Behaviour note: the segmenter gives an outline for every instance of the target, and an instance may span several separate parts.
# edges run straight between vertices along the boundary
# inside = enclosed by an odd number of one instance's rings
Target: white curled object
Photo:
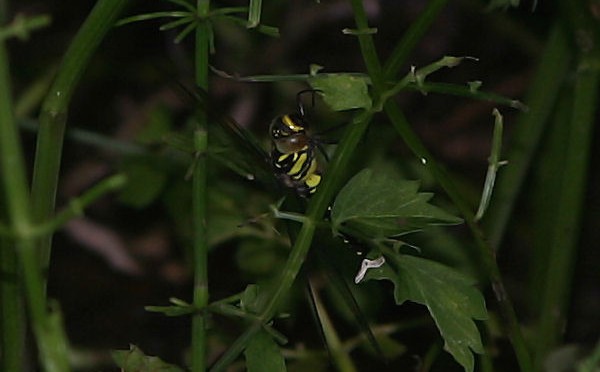
[[[361,265],[361,267],[357,274],[355,278],[355,284],[357,284],[361,282],[364,278],[368,270],[368,269],[381,267],[385,262],[385,260],[384,256],[380,256],[374,260],[367,259],[363,259]]]

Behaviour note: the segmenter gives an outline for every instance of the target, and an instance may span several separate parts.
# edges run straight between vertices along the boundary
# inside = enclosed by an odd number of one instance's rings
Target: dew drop
[[[420,159],[420,160],[423,165],[426,165],[427,163],[427,159],[423,157],[423,158]]]
[[[255,178],[256,177],[252,174],[247,174],[246,177],[247,180],[253,181]]]

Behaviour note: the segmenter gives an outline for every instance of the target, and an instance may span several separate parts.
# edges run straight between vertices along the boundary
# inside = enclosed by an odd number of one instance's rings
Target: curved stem
[[[43,103],[39,119],[39,127],[34,164],[31,198],[33,222],[42,222],[49,218],[54,211],[58,180],[68,108],[72,95],[92,56],[108,31],[112,28],[117,18],[129,1],[125,0],[100,0],[96,4],[76,35],[65,55],[56,78]],[[52,234],[48,234],[38,241],[41,271],[47,269],[50,254]]]
[[[3,40],[0,40],[0,173],[11,175],[7,177],[2,177],[3,186],[8,215],[13,229],[17,234],[29,230],[32,225],[32,221],[27,179],[25,171],[25,164],[19,136],[13,114],[12,98],[10,94],[10,82],[8,68],[9,64]],[[22,266],[25,293],[29,307],[29,315],[39,351],[40,361],[46,371],[65,371],[69,369],[66,344],[57,319],[47,312],[42,273],[39,269],[36,255],[34,238],[21,238],[12,244],[16,251]]]

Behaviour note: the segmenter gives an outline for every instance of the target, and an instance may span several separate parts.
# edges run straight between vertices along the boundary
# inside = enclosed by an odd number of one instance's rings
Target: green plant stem
[[[208,218],[207,214],[208,206],[208,192],[207,188],[208,174],[208,143],[209,137],[206,114],[202,111],[198,111],[196,129],[194,135],[195,149],[197,156],[192,182],[192,209],[194,236],[193,246],[194,274],[193,305],[199,309],[207,308],[209,299],[208,280],[208,237],[207,230]],[[211,25],[207,22],[200,22],[195,32],[195,77],[197,86],[208,92],[208,65],[211,41]],[[191,368],[193,372],[202,372],[206,370],[207,362],[207,345],[206,320],[204,312],[199,312],[192,317],[192,338],[191,342],[192,356],[192,364]],[[201,19],[207,17],[210,11],[210,0],[198,0],[196,4],[197,16]]]
[[[414,48],[422,38],[425,33],[436,19],[443,8],[447,4],[448,0],[430,0],[421,14],[418,19],[413,22],[386,62],[384,72],[386,78],[390,79],[394,78],[407,59]]]
[[[512,137],[509,150],[506,156],[508,164],[498,176],[497,182],[484,223],[489,239],[489,244],[497,251],[499,247],[520,191],[543,133],[556,101],[569,65],[570,55],[569,47],[564,32],[559,25],[555,25],[551,32],[530,90],[525,101],[531,110],[520,115],[515,126],[515,131]]]
[[[548,263],[541,304],[541,312],[536,342],[535,365],[537,370],[542,370],[542,362],[550,350],[557,345],[562,336],[570,294],[580,229],[580,225],[588,168],[594,118],[597,105],[599,82],[599,73],[596,67],[597,59],[583,58],[579,65],[579,70],[574,89],[572,111],[566,143],[565,167],[561,168],[561,191],[557,201],[555,222],[549,248],[547,251]]]
[[[5,49],[4,42],[0,40],[0,173],[6,174],[10,173],[10,177],[2,177],[7,211],[14,232],[20,233],[28,231],[32,225],[28,185],[19,137],[12,110],[12,98],[10,94],[9,64]],[[52,323],[49,315],[46,310],[46,303],[44,293],[43,278],[39,269],[35,248],[35,240],[24,238],[15,242],[14,246],[21,262],[24,282],[24,287],[29,307],[29,314],[40,355],[40,360],[46,371],[65,371],[69,369],[66,353],[66,346],[62,341],[60,330],[56,327],[57,323]]]
[[[549,260],[548,249],[552,244],[556,220],[558,216],[557,203],[562,192],[562,173],[555,170],[566,168],[566,142],[564,138],[568,138],[569,126],[564,124],[570,122],[573,102],[573,85],[565,84],[555,105],[554,112],[544,135],[544,140],[541,144],[535,168],[532,172],[534,181],[528,194],[531,194],[532,216],[534,236],[528,276],[529,280],[528,306],[531,318],[539,319],[540,313],[546,310],[541,307],[541,301],[545,286]]]
[[[433,157],[412,130],[395,102],[389,100],[384,103],[384,110],[395,128],[413,152],[429,169],[461,212],[475,240],[478,250],[480,261],[485,269],[494,290],[501,312],[505,319],[505,325],[522,372],[532,370],[531,359],[522,335],[520,327],[510,299],[505,290],[501,275],[495,259],[494,253],[487,243],[483,233],[476,221],[471,207],[465,200],[446,171],[436,163]],[[364,60],[372,80],[375,92],[381,92],[382,88],[378,88],[380,72],[378,58],[374,51],[372,36],[368,34],[358,35]],[[359,0],[351,0],[358,29],[368,29],[368,23],[363,7],[363,3]]]
[[[382,68],[370,33],[361,31],[365,31],[370,29],[368,23],[365,11],[362,2],[358,0],[351,0],[356,25],[359,32],[357,35],[361,52],[368,74],[371,79],[374,94],[373,101],[377,102],[381,93],[383,90],[383,77]],[[402,62],[399,57],[394,65],[402,64]]]
[[[24,357],[24,344],[25,326],[24,311],[19,278],[18,260],[14,244],[6,238],[0,236],[0,352],[0,370],[5,371],[20,371],[24,369],[23,365]],[[0,211],[0,216],[5,217],[4,211]]]
[[[46,222],[33,227],[30,231],[30,236],[35,237],[41,235],[49,234],[57,230],[74,217],[83,215],[85,208],[109,192],[114,191],[122,187],[126,182],[126,177],[122,174],[118,174],[103,180],[80,196],[70,200],[67,207],[51,219]]]
[[[325,340],[334,363],[336,366],[338,371],[343,372],[352,372],[357,371],[356,367],[350,358],[349,353],[344,347],[335,329],[332,321],[325,307],[322,302],[318,293],[315,289],[315,285],[311,280],[310,290],[315,303],[316,312],[322,327]]]
[[[47,15],[41,15],[30,17],[26,17],[20,14],[14,18],[12,23],[0,29],[0,39],[6,40],[12,37],[18,38],[22,40],[27,40],[29,37],[31,32],[49,25],[52,19]]]
[[[39,119],[39,129],[35,155],[31,196],[33,221],[42,222],[49,218],[54,210],[67,114],[68,107],[73,93],[93,54],[106,34],[112,27],[124,8],[130,2],[127,0],[99,0],[96,4],[76,35],[65,55],[55,80],[43,103]],[[52,233],[38,240],[38,251],[40,267],[44,272],[47,268],[49,263]]]
[[[476,222],[482,218],[486,211],[493,192],[496,176],[499,168],[506,163],[501,161],[501,150],[503,131],[503,118],[498,110],[494,108],[493,113],[495,117],[495,122],[492,141],[492,145],[490,157],[488,159],[488,168],[480,202],[475,218]]]
[[[23,301],[20,287],[18,258],[13,242],[7,238],[0,236],[0,356],[0,371],[23,371],[24,352],[25,320],[23,312]],[[8,5],[6,0],[0,0],[0,27],[6,25],[8,13]],[[3,201],[0,205],[0,222],[7,221],[8,211],[6,205]],[[10,93],[9,86],[3,85],[0,89],[0,96],[3,102]],[[5,70],[8,63],[8,59],[0,61],[3,65],[0,79],[8,79],[8,74]],[[4,185],[0,182],[0,200],[4,200],[5,194]],[[8,110],[11,106],[10,101],[6,101],[6,106],[2,106],[1,110]],[[0,165],[0,180],[4,178],[4,167]],[[4,112],[3,116],[10,117],[10,112]],[[3,43],[0,48],[4,49]]]
[[[416,90],[422,93],[438,93],[446,95],[452,95],[472,99],[485,101],[499,105],[503,105],[524,111],[528,111],[528,107],[519,101],[496,94],[472,89],[466,85],[460,85],[443,83],[425,82],[419,85],[415,84],[410,84],[405,87],[405,89]]]
[[[439,341],[432,344],[423,358],[423,360],[419,369],[419,372],[430,372],[431,368],[442,351],[443,343]]]
[[[85,208],[102,196],[107,193],[121,188],[126,182],[126,177],[121,174],[117,174],[102,181],[97,185],[88,190],[79,197],[70,200],[68,205],[64,210],[60,211],[57,215],[45,222],[32,226],[26,230],[19,232],[0,226],[0,234],[13,238],[20,239],[33,239],[56,231],[71,219],[77,216],[83,215]]]

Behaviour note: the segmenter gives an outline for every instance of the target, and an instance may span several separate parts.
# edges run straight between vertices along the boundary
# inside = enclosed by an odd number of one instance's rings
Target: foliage
[[[502,58],[486,49],[465,51],[482,59],[446,55],[465,47],[434,48],[434,54],[413,53],[432,34],[443,36],[435,21],[443,18],[447,0],[429,0],[405,28],[397,28],[407,5],[348,0],[344,13],[319,2],[281,4],[249,0],[247,6],[218,6],[207,1],[170,0],[126,10],[127,0],[98,0],[61,57],[42,61],[44,39],[37,30],[50,24],[51,16],[8,13],[5,1],[0,0],[0,339],[0,370],[22,370],[26,329],[32,329],[41,370],[58,371],[73,369],[69,334],[79,331],[69,323],[79,317],[46,297],[47,287],[66,307],[72,305],[52,279],[62,274],[63,239],[52,236],[66,225],[65,234],[92,240],[108,261],[128,258],[145,267],[143,284],[155,291],[158,276],[177,278],[162,261],[179,262],[179,277],[155,297],[144,297],[144,304],[169,301],[169,305],[145,306],[145,317],[168,324],[155,341],[141,339],[139,345],[184,345],[163,360],[145,354],[137,347],[111,353],[113,362],[124,371],[181,371],[176,363],[197,371],[243,367],[250,371],[317,370],[327,357],[338,370],[383,369],[386,357],[392,369],[409,361],[407,350],[418,350],[420,370],[458,368],[470,371],[515,363],[525,372],[541,370],[553,360],[575,363],[580,370],[593,370],[600,349],[582,357],[577,347],[561,349],[570,308],[575,308],[578,266],[577,254],[594,241],[582,226],[598,217],[584,208],[585,191],[596,179],[588,179],[599,84],[596,10],[582,1],[557,2],[545,28],[551,29],[525,102],[487,88],[493,78],[488,58]],[[136,54],[140,30],[161,18],[168,21],[157,27],[169,41],[169,56],[178,67],[192,65],[193,90],[178,82],[175,90],[193,101],[189,111],[170,101],[144,97],[143,115],[133,115],[132,102],[118,106],[134,125],[121,123],[112,139],[107,124],[116,121],[105,97],[119,97],[124,86],[146,83],[157,76],[168,80],[173,68],[162,69],[163,58],[116,57]],[[293,135],[306,145],[291,156],[302,169],[300,151],[314,157],[319,169],[306,169],[321,178],[315,194],[305,199],[281,184],[274,174],[268,148],[277,142],[266,129],[271,116],[297,111],[310,130]],[[475,130],[459,137],[475,149],[480,141],[491,148],[474,163],[478,176],[472,177],[447,157],[452,139],[441,124],[433,137],[423,124],[447,119],[450,101],[486,113],[486,140],[476,140]],[[532,55],[537,55],[541,38],[531,26],[514,27],[512,13],[477,13],[503,33],[501,21],[511,25],[512,35]],[[66,174],[72,167],[87,170],[94,161],[103,162],[103,172],[74,193],[60,190],[74,184]],[[134,247],[138,234],[165,250],[156,262],[140,251],[113,253],[124,242]],[[491,10],[523,7],[519,0],[489,0],[451,6]],[[251,90],[250,105],[229,110],[223,91],[236,98]],[[111,225],[82,235],[74,218]],[[106,83],[101,100],[79,87],[95,80]],[[43,64],[56,65],[58,70],[34,81],[29,74]],[[86,287],[102,309],[124,300],[104,301],[100,288]],[[85,266],[67,282],[83,285],[94,271]],[[19,134],[19,126],[36,133],[35,154],[28,159],[29,137]],[[99,46],[121,38],[128,47],[113,48]],[[309,87],[314,92],[310,106],[299,93]],[[302,313],[312,313],[316,326],[307,328]],[[323,15],[352,16],[337,24]],[[321,337],[326,348],[315,348],[312,336]],[[185,335],[177,334],[176,322],[185,322]],[[356,46],[334,39],[331,29]],[[146,319],[143,335],[156,332]],[[87,369],[103,369],[98,362],[88,361]],[[530,211],[531,221],[519,217],[522,209]],[[256,130],[251,126],[254,113],[261,120]],[[496,352],[505,338],[512,347]],[[243,119],[243,125],[228,115],[230,111]],[[503,264],[514,258],[518,270]],[[102,339],[100,330],[85,335]],[[18,56],[10,66],[8,52]],[[472,79],[479,69],[483,80]],[[297,289],[306,286],[306,299]]]
[[[138,348],[134,345],[130,345],[130,349],[122,351],[113,351],[112,353],[113,357],[119,368],[126,372],[154,371],[169,372],[179,372],[183,371],[182,369],[164,362],[160,358],[147,356]]]
[[[333,205],[331,216],[333,230],[336,234],[343,226],[352,231],[357,230],[364,236],[375,238],[395,237],[424,229],[429,225],[442,224],[459,224],[462,220],[437,207],[427,203],[432,197],[432,193],[418,193],[419,181],[407,181],[394,174],[393,170],[385,173],[376,173],[369,169],[365,169],[352,178],[338,194]]]

